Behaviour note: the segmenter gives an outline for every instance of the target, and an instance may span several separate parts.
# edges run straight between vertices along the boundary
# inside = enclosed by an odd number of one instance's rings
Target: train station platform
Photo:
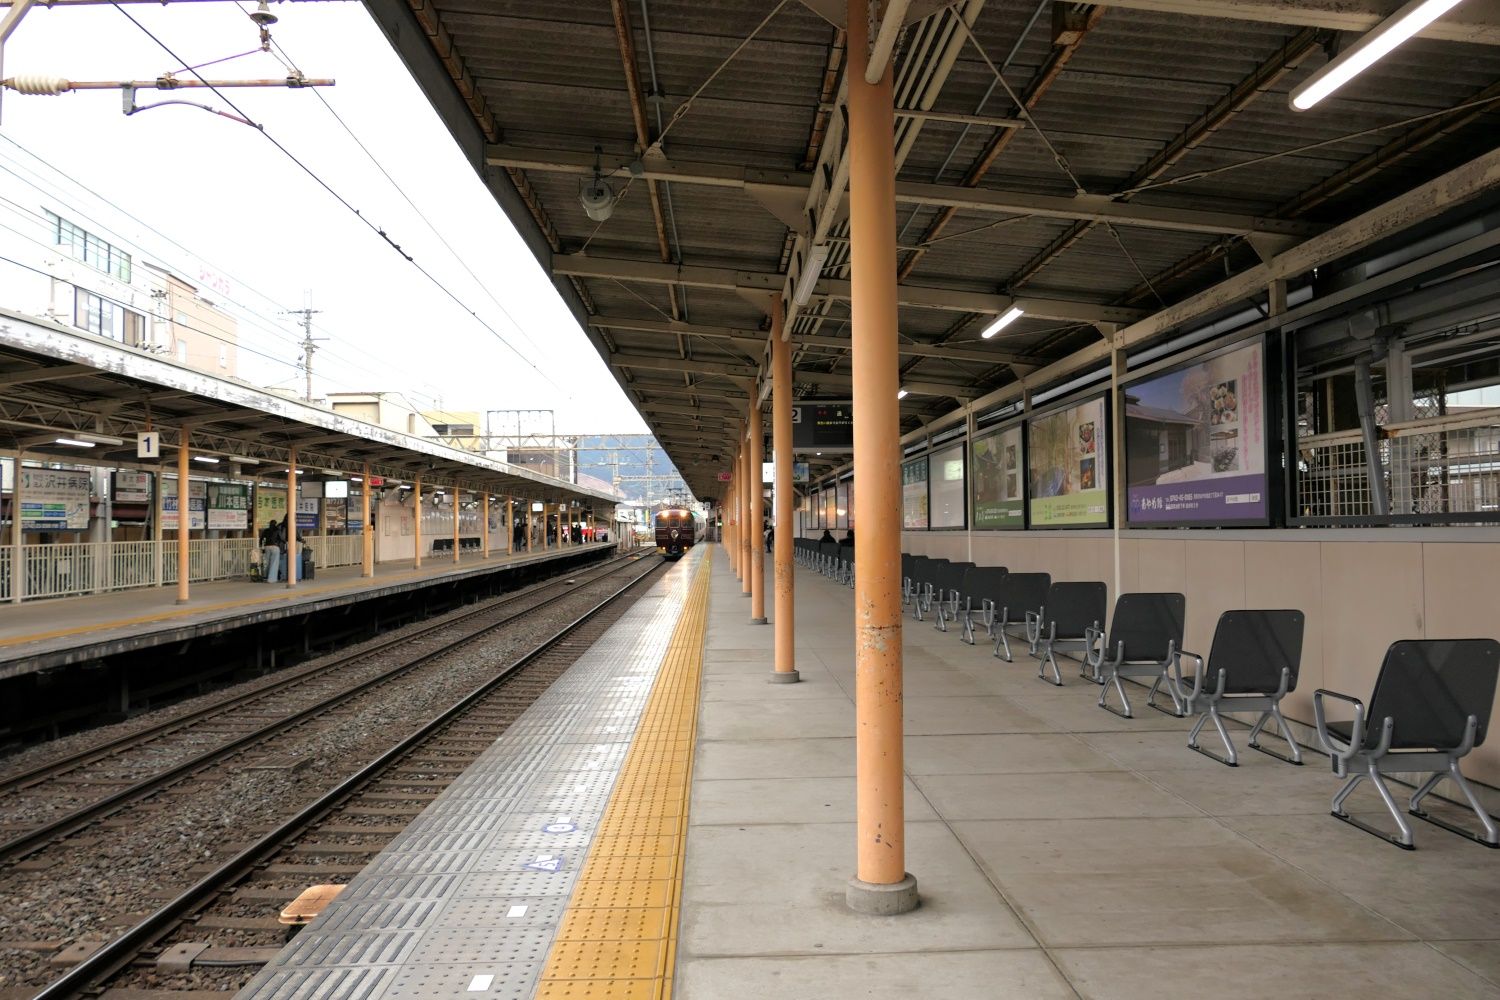
[[[516,553],[492,552],[487,559],[466,551],[456,565],[448,553],[430,557],[417,569],[411,559],[379,563],[373,578],[362,578],[360,565],[316,569],[315,577],[289,588],[283,583],[256,582],[249,579],[194,583],[189,604],[177,605],[173,586],[133,589],[69,598],[0,605],[0,679],[68,664],[79,663],[299,617],[488,576],[539,568],[548,563],[588,560],[617,547],[614,543],[598,543]]]
[[[923,622],[905,627],[907,860],[922,895],[918,910],[895,918],[855,915],[842,901],[854,864],[854,743],[852,591],[798,570],[798,685],[768,685],[770,629],[753,624],[722,549],[697,548],[571,669],[561,682],[444,794],[239,996],[243,1000],[305,996],[732,998],[893,997],[1139,998],[1202,992],[1228,997],[1358,994],[1482,998],[1500,990],[1500,853],[1424,825],[1416,852],[1404,852],[1328,817],[1329,799],[1338,784],[1313,753],[1301,768],[1250,752],[1235,770],[1186,749],[1188,721],[1154,713],[1126,721],[1095,708],[1096,687],[1080,679],[1059,689],[1039,682],[1025,654],[1010,665]],[[1353,803],[1378,819],[1378,800]]]

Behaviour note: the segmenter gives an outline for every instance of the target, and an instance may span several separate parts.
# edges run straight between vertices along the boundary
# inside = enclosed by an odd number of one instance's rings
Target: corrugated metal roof
[[[1323,63],[1333,35],[1289,25],[1072,4],[1093,21],[1076,47],[1054,44],[1049,8],[1023,40],[1019,36],[1038,6],[1030,0],[967,0],[975,36],[992,61],[1007,63],[1005,79],[1018,94],[1035,94],[1031,125],[1012,134],[989,125],[898,118],[898,134],[914,137],[900,166],[900,179],[1018,195],[1072,197],[1076,187],[1053,157],[1058,152],[1087,193],[1125,196],[1125,205],[1338,222],[1493,147],[1500,104],[1447,131],[1385,125],[1461,105],[1500,81],[1500,47],[1417,40],[1311,114],[1290,111],[1287,92]],[[829,100],[842,67],[843,33],[797,0],[782,5],[753,39],[745,41],[774,7],[768,0],[634,0],[583,5],[561,0],[368,0],[378,16],[416,18],[473,108],[481,100],[504,145],[574,155],[602,147],[607,170],[624,167],[637,157],[636,110],[653,142],[670,122],[662,150],[682,170],[698,163],[783,172],[811,184],[810,163],[840,126]],[[900,204],[897,212],[906,284],[1149,308],[1181,299],[1258,260],[1235,232],[1188,232],[1121,223],[1111,230],[1063,219],[977,211]],[[604,225],[587,220],[577,201],[581,176],[560,166],[525,168],[532,201],[520,224],[539,214],[554,228],[556,251],[601,260],[661,262],[692,268],[724,268],[756,277],[784,272],[799,192],[785,191],[780,217],[740,187],[685,180],[652,184],[620,174],[609,181],[623,196]],[[592,276],[571,279],[594,317],[682,326],[652,332],[594,324],[604,353],[733,366],[759,365],[761,352],[722,337],[754,335],[765,326],[763,292]],[[979,340],[982,316],[913,303],[902,307],[901,333],[924,351],[903,357],[906,378],[983,393],[1016,376],[1001,358],[1040,351],[1055,357],[1099,338],[1084,322],[1026,316],[993,341]],[[938,113],[1013,117],[1017,109],[947,9],[906,30],[897,58],[898,99],[914,109],[924,93]],[[689,412],[646,416],[694,489],[712,494],[716,473],[734,445],[696,423],[690,412],[744,408],[746,388],[734,376],[616,366],[634,400]],[[846,395],[827,375],[848,370],[836,347],[818,343],[797,352],[807,393]],[[814,298],[799,319],[798,333],[848,340],[848,303]],[[1193,139],[1180,161],[1150,172],[1145,190],[1130,190],[1160,155],[1238,88],[1246,98]],[[626,18],[643,93],[629,94],[615,12]],[[845,278],[846,245],[834,241],[824,278]],[[912,414],[946,404],[915,392],[904,404]],[[1380,168],[1341,178],[1380,150]],[[999,136],[1005,148],[986,165],[988,149]],[[454,84],[422,78],[432,93]],[[830,233],[845,238],[848,228],[836,218]]]

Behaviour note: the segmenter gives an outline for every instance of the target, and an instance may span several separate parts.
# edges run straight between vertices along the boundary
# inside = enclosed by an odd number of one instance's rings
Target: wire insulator
[[[71,90],[71,82],[65,78],[44,76],[37,74],[22,74],[3,81],[9,88],[22,94],[37,95],[59,95]]]

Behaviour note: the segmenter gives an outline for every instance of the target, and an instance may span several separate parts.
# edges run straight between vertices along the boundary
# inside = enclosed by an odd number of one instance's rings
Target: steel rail
[[[188,726],[246,706],[283,692],[300,684],[388,651],[397,645],[425,638],[440,630],[460,624],[514,602],[554,590],[572,586],[565,579],[545,582],[534,588],[502,597],[467,612],[401,635],[389,636],[377,644],[330,661],[292,669],[268,685],[250,691],[229,695],[199,708],[164,720],[159,723],[84,748],[74,753],[49,760],[27,770],[0,778],[0,795],[27,788],[49,778],[115,755],[117,751],[135,748]],[[619,571],[643,556],[633,555],[607,562],[598,567],[609,571],[597,575],[596,580]]]
[[[296,712],[212,748],[42,825],[0,843],[0,864],[11,863],[39,850],[55,840],[66,837],[135,802],[154,794],[204,768],[305,722],[412,671],[417,668],[516,621],[538,609],[534,606],[519,609],[500,619],[377,675]],[[412,641],[409,636],[395,644]]]
[[[34,1000],[55,1000],[76,995],[129,964],[137,953],[174,928],[179,919],[249,873],[290,841],[439,730],[475,706],[512,675],[567,639],[569,635],[661,568],[658,562],[526,653],[436,717],[224,863],[35,995]]]

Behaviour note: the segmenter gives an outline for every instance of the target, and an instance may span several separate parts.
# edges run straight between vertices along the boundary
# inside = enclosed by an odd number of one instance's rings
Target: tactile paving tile
[[[481,997],[491,1000],[527,1000],[534,995],[534,985],[540,970],[540,963],[471,962],[455,965],[424,964],[408,966],[395,971],[381,996],[386,1000],[474,1000]],[[490,986],[484,991],[471,991],[469,987],[477,976],[494,976]]]
[[[288,948],[239,995],[247,1000],[262,1000],[267,996],[439,1000],[446,997],[531,997],[560,924],[569,923],[569,942],[603,941],[591,927],[628,930],[627,941],[650,941],[638,956],[627,948],[596,969],[626,992],[576,995],[632,997],[643,983],[651,996],[660,985],[643,971],[660,949],[662,926],[671,912],[675,839],[680,821],[645,816],[611,824],[605,871],[643,877],[631,891],[613,887],[598,892],[592,920],[565,914],[591,843],[605,833],[606,810],[683,611],[681,580],[698,566],[696,560],[682,563],[629,611],[377,857],[304,934],[301,948]],[[371,976],[359,983],[338,978],[332,963],[362,953]],[[631,782],[649,781],[660,767],[680,764],[675,752],[688,749],[657,738],[670,760],[625,774]],[[475,976],[494,976],[483,991],[470,991]],[[548,834],[546,826],[560,822],[575,828]],[[391,954],[400,955],[399,965],[386,965]],[[550,862],[557,870],[536,870]]]
[[[397,971],[392,967],[366,969],[316,968],[305,969],[271,970],[262,973],[252,985],[256,988],[253,996],[261,1000],[304,1000],[315,997],[319,1000],[372,1000],[379,995]]]

